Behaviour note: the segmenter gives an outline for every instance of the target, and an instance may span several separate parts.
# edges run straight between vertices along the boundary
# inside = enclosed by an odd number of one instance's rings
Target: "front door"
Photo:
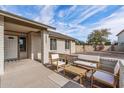
[[[24,59],[27,58],[27,40],[25,36],[21,36],[20,38],[19,36],[19,57],[20,59]]]
[[[4,40],[4,56],[5,60],[13,59],[17,59],[18,57],[18,37],[17,36],[5,35]]]

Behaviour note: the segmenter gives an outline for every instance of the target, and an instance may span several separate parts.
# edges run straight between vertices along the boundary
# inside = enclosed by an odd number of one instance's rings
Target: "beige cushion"
[[[98,56],[86,55],[80,54],[79,56],[78,54],[78,59],[87,60],[89,61],[100,62],[100,57]]]
[[[107,72],[101,71],[100,70],[96,71],[93,75],[94,78],[95,76],[95,78],[103,81],[110,84],[114,84],[114,74],[113,76],[110,72],[110,74]]]
[[[81,60],[77,61],[74,61],[75,64],[78,64],[87,66],[96,68],[97,66],[97,64],[95,63],[84,61],[79,61]]]
[[[58,62],[58,66],[65,65],[65,62],[61,61],[54,61],[56,62],[52,62],[52,64],[57,66],[57,62]]]
[[[117,75],[119,71],[120,67],[119,62],[117,62],[114,69],[114,75]]]

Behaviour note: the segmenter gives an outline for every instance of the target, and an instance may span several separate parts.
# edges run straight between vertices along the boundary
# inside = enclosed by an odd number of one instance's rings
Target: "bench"
[[[78,55],[78,57],[76,61],[74,61],[74,65],[82,66],[83,67],[89,70],[90,69],[98,68],[99,66],[100,60],[100,56],[86,55],[80,54],[82,55]]]

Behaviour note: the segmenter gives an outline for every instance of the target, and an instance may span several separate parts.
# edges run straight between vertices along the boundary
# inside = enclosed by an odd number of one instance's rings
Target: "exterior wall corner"
[[[4,17],[2,16],[0,16],[0,75],[3,75],[4,73]]]

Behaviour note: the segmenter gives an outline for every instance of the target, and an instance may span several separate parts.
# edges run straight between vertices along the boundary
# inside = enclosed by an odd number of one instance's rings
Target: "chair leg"
[[[58,73],[58,71],[59,67],[57,65],[56,69]]]
[[[113,87],[116,88],[117,86],[117,82],[116,80]]]
[[[80,84],[83,84],[83,79],[82,81],[83,77],[81,75],[80,78]]]
[[[93,88],[93,85],[94,79],[95,78],[91,77],[91,88]]]

